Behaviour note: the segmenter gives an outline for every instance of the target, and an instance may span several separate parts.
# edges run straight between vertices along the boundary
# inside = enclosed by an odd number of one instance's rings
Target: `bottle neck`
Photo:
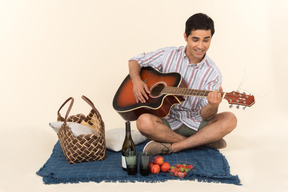
[[[125,125],[126,125],[126,137],[131,137],[131,132],[130,123],[128,120]]]

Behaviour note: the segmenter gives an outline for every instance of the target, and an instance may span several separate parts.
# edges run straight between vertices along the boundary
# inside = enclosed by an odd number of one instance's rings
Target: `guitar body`
[[[140,115],[144,113],[148,113],[153,114],[159,117],[164,117],[168,115],[172,106],[175,104],[178,104],[184,101],[184,97],[180,96],[164,94],[160,94],[158,95],[156,87],[161,87],[165,86],[172,87],[185,87],[185,83],[184,83],[180,74],[176,73],[162,73],[150,67],[145,67],[141,69],[140,76],[142,80],[146,83],[151,92],[148,100],[144,103],[137,102],[134,96],[133,89],[133,84],[131,79],[129,75],[123,81],[115,95],[113,101],[113,107],[124,119],[128,121],[132,121],[137,120]]]

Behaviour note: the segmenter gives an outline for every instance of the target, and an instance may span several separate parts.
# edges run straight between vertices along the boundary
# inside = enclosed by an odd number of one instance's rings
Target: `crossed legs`
[[[138,119],[136,123],[139,131],[145,136],[149,139],[152,140],[163,143],[170,143],[172,144],[171,148],[171,152],[178,152],[182,150],[195,147],[204,145],[215,142],[221,139],[226,135],[236,128],[237,120],[234,114],[230,112],[217,113],[209,122],[209,124],[201,129],[195,134],[189,137],[186,137],[178,134],[171,130],[169,127],[162,123],[162,121],[160,118],[150,114],[142,114]]]

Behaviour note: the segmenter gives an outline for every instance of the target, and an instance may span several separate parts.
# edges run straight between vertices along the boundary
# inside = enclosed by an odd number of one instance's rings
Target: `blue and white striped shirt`
[[[175,72],[180,73],[183,79],[187,84],[188,88],[213,91],[219,88],[222,82],[222,78],[221,73],[217,67],[211,59],[206,55],[202,61],[195,65],[189,63],[189,60],[185,53],[185,47],[182,46],[178,48],[176,47],[163,48],[153,52],[141,54],[130,59],[138,62],[141,67],[145,67],[150,66],[164,73]],[[184,102],[180,104],[174,105],[171,110],[169,115],[165,118],[169,123],[172,130],[178,129],[183,123],[190,128],[197,131],[202,119],[200,112],[203,107],[208,104],[207,97],[200,97],[186,96]]]

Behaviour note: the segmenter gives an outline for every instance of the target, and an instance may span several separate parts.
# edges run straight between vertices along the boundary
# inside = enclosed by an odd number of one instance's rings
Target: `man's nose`
[[[198,46],[198,48],[202,49],[204,46],[203,42],[201,41],[199,41]]]

